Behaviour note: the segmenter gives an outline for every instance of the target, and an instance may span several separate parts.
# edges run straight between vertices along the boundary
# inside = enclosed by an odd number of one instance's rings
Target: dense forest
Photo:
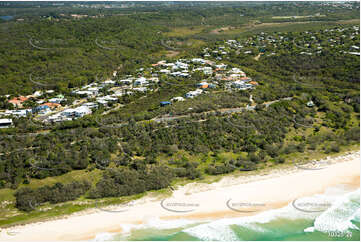
[[[105,8],[101,5],[95,8],[83,7],[69,3],[60,6],[45,2],[41,3],[4,4],[0,9],[2,16],[15,16],[11,21],[2,20],[0,32],[0,94],[30,94],[43,86],[36,85],[31,80],[31,75],[40,82],[49,84],[66,94],[68,87],[78,86],[95,81],[96,75],[110,75],[111,71],[118,69],[120,73],[130,73],[145,64],[149,64],[158,59],[164,47],[159,43],[163,40],[168,40],[169,36],[164,34],[176,27],[202,27],[202,31],[193,37],[200,40],[212,41],[225,37],[209,34],[212,29],[226,26],[231,27],[247,26],[250,22],[268,23],[276,21],[284,21],[291,22],[304,21],[327,22],[332,20],[359,18],[358,4],[354,3],[352,8],[324,6],[316,6],[312,3],[284,4],[285,3],[272,4],[242,3],[226,3],[221,7],[216,3],[174,3],[170,5],[154,2],[143,3],[125,8]],[[310,15],[319,14],[326,17],[278,20],[271,17],[281,15],[285,12],[290,15]],[[75,19],[69,15],[73,14],[84,15],[84,12],[91,17]],[[190,38],[180,33],[174,40],[183,41]],[[187,46],[187,53],[192,53],[191,47]],[[20,18],[25,21],[16,21],[15,17]]]

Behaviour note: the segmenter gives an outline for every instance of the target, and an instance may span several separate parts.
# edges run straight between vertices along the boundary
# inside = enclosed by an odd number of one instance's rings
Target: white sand
[[[324,192],[326,188],[340,184],[346,184],[359,187],[360,171],[360,153],[356,152],[348,155],[330,159],[331,163],[318,170],[311,170],[293,169],[274,171],[270,174],[236,178],[231,176],[225,177],[221,181],[211,184],[188,184],[177,189],[170,198],[166,199],[163,204],[169,209],[180,211],[194,210],[186,213],[172,212],[161,207],[159,199],[147,197],[134,201],[133,205],[128,207],[125,212],[110,212],[98,210],[89,211],[82,214],[76,214],[60,219],[24,225],[5,229],[0,232],[0,241],[20,240],[24,241],[55,240],[79,240],[92,239],[100,232],[121,232],[121,224],[138,224],[154,218],[165,219],[185,218],[190,219],[199,219],[244,216],[251,215],[251,213],[241,213],[233,211],[226,206],[228,200],[232,199],[229,204],[242,202],[257,204],[250,207],[234,207],[240,210],[247,210],[258,211],[284,206],[298,198]],[[103,209],[116,210],[121,210],[125,207],[111,207]],[[186,203],[187,206],[173,205],[168,203]]]

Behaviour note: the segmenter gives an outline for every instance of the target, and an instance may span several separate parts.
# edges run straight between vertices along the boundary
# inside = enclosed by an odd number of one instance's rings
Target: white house
[[[59,103],[57,104],[61,103],[61,101],[65,100],[62,98],[52,98],[48,100],[50,103]]]
[[[192,61],[193,63],[198,64],[205,64],[205,60],[201,58],[193,58]]]
[[[118,82],[125,85],[129,85],[132,84],[133,80],[130,78],[126,79],[120,80]]]
[[[85,106],[81,106],[73,109],[67,109],[61,112],[60,115],[68,118],[77,117],[83,117],[85,115],[91,114],[92,112],[90,108]],[[53,118],[57,118],[56,116]]]
[[[149,84],[149,83],[146,79],[145,77],[141,77],[137,79],[134,81],[134,86],[145,86]]]
[[[238,68],[233,68],[227,73],[240,74],[244,74],[244,72]]]
[[[243,81],[234,81],[233,83],[232,81],[231,87],[241,90],[245,90],[250,89],[254,86],[252,84],[246,83]]]
[[[170,70],[166,69],[162,69],[158,72],[165,74],[169,74],[170,72]]]
[[[29,109],[23,109],[21,110],[11,110],[10,109],[9,114],[12,115],[19,117],[26,117],[29,112],[31,112],[31,110]]]
[[[185,97],[186,95],[186,98],[193,98],[201,94],[202,94],[203,90],[199,89],[194,90],[196,91],[191,91],[187,93],[186,93]]]
[[[146,92],[148,90],[147,87],[136,87],[138,88],[133,88],[132,90],[140,92]]]
[[[205,75],[209,75],[212,74],[212,68],[210,67],[203,67],[203,72]]]
[[[182,101],[186,100],[182,97],[173,97],[171,100],[173,102]]]
[[[116,82],[112,80],[108,80],[106,81],[105,81],[101,84],[108,85],[114,85]]]
[[[61,112],[60,115],[67,117],[71,117],[75,116],[75,109],[68,108],[70,109],[66,109]]]
[[[78,107],[74,109],[74,113],[76,117],[84,117],[82,116],[90,114],[92,113],[91,109],[85,106],[81,106],[79,107]]]
[[[229,75],[230,78],[234,80],[236,80],[240,78],[242,76],[239,74],[233,74]]]
[[[217,69],[224,70],[227,68],[227,65],[222,63],[220,64],[219,64],[215,66]]]
[[[93,87],[86,89],[94,94],[91,95],[96,95],[94,96],[98,95],[98,93],[100,89],[100,87]]]
[[[12,119],[0,119],[0,128],[8,128],[12,126],[13,124],[13,123]]]
[[[98,104],[94,102],[87,102],[89,103],[85,103],[81,106],[84,106],[90,108],[98,108]]]
[[[159,78],[157,77],[152,77],[147,80],[151,81],[155,83],[158,83],[159,82]]]

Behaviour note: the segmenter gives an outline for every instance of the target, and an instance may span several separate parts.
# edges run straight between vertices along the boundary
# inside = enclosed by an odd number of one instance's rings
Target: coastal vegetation
[[[346,54],[328,44],[330,36],[326,29],[350,28],[355,25],[355,20],[348,23],[338,21],[358,18],[359,8],[314,7],[312,3],[299,6],[279,3],[268,9],[266,5],[234,6],[232,2],[224,7],[213,5],[205,8],[201,3],[191,7],[182,4],[172,11],[167,6],[145,3],[139,9],[113,10],[76,8],[79,14],[94,16],[75,19],[70,15],[75,8],[65,5],[60,12],[49,7],[42,9],[44,17],[24,14],[25,21],[0,21],[0,93],[17,96],[52,87],[56,93],[63,93],[75,99],[70,89],[94,82],[99,74],[108,78],[117,69],[116,79],[132,74],[137,75],[139,70],[162,59],[174,61],[180,58],[192,58],[200,56],[204,48],[216,48],[232,37],[254,52],[252,55],[234,51],[222,61],[230,67],[241,68],[259,84],[255,89],[232,92],[224,91],[223,84],[199,98],[162,107],[158,103],[176,96],[182,96],[205,77],[200,73],[193,74],[190,80],[160,76],[160,81],[152,87],[155,91],[143,95],[123,95],[113,105],[121,108],[106,113],[102,107],[89,116],[56,124],[46,124],[26,117],[14,119],[14,128],[0,130],[0,214],[4,215],[0,225],[7,225],[45,216],[40,208],[49,207],[48,214],[61,215],[94,206],[94,201],[105,198],[110,200],[121,197],[122,201],[156,190],[164,191],[170,186],[180,182],[201,181],[212,175],[254,172],[269,168],[291,164],[297,156],[306,160],[318,154],[331,155],[359,146],[360,56]],[[304,31],[313,31],[320,43],[327,45],[321,54],[304,55],[294,46],[295,40],[300,46],[311,42],[306,51],[314,51],[317,47]],[[253,47],[262,45],[261,37],[265,30],[275,38],[289,38],[276,47],[269,45],[263,48]],[[359,44],[359,33],[352,40],[340,38],[339,43],[347,49]],[[306,18],[271,18],[285,12]],[[12,108],[6,98],[0,97],[0,109]],[[255,109],[236,112],[229,111],[236,108],[243,108],[253,104]],[[171,46],[177,52],[175,56],[166,56]],[[346,30],[343,34],[349,36],[353,32]],[[259,60],[253,58],[263,52]],[[38,85],[37,80],[48,85]],[[31,99],[26,105],[33,105]]]

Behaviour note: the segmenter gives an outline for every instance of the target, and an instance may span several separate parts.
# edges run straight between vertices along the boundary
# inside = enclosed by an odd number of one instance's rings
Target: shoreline
[[[289,169],[281,169],[275,170],[268,174],[235,177],[231,175],[223,177],[220,181],[209,184],[199,183],[189,183],[176,189],[171,196],[163,200],[147,196],[136,200],[124,210],[124,206],[111,206],[103,208],[114,212],[91,209],[80,214],[74,214],[63,218],[11,227],[4,229],[0,232],[0,241],[19,240],[33,241],[46,240],[86,240],[93,239],[98,234],[104,232],[118,233],[122,231],[122,224],[142,224],[148,220],[157,219],[166,220],[183,219],[196,220],[217,219],[233,217],[250,216],[263,211],[284,207],[295,199],[325,192],[327,188],[343,184],[356,189],[360,183],[360,151],[327,159],[329,163],[323,168],[315,170]],[[235,211],[226,206],[231,200],[237,203],[255,203],[264,204],[264,206],[244,206],[240,208],[241,212]],[[122,212],[113,211],[126,210]],[[160,205],[162,201],[164,206]]]

